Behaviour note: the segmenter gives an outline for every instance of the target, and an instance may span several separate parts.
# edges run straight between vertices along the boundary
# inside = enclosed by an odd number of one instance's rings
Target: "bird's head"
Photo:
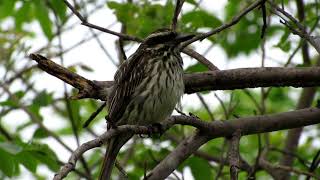
[[[176,46],[181,43],[190,39],[194,37],[196,35],[188,34],[184,34],[172,31],[171,29],[160,29],[155,31],[145,38],[144,42],[143,43],[148,46],[156,46],[161,45],[172,46]]]

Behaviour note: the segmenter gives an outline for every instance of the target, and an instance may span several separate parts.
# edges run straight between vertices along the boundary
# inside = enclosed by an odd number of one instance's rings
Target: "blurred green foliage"
[[[94,136],[94,124],[104,121],[105,109],[100,113],[88,129],[83,129],[82,125],[89,116],[98,109],[100,103],[94,100],[66,100],[62,94],[57,98],[53,92],[35,88],[32,76],[40,72],[31,69],[7,84],[10,86],[17,82],[24,85],[18,90],[11,92],[15,99],[9,98],[5,93],[0,95],[0,128],[8,129],[9,134],[0,133],[0,179],[5,179],[18,177],[22,171],[28,170],[37,179],[48,179],[46,175],[39,171],[41,165],[56,173],[62,164],[56,154],[56,149],[46,144],[51,134],[39,126],[35,120],[42,122],[52,113],[57,116],[57,123],[62,123],[64,127],[50,130],[62,138],[67,138],[66,142],[74,141],[76,135],[82,137]],[[57,37],[57,24],[66,28],[72,15],[62,0],[0,0],[0,63],[6,71],[2,79],[6,82],[17,72],[19,61],[28,49],[27,40],[38,38],[42,35],[35,33],[33,28],[35,24],[39,26],[49,45],[53,44]],[[210,112],[201,106],[192,109],[186,106],[186,109],[206,121],[211,121],[209,113],[213,113],[214,119],[227,121],[241,117],[289,111],[295,108],[297,101],[297,94],[301,91],[290,88],[264,88],[269,93],[265,98],[259,89],[224,91],[222,98],[223,104],[208,107]],[[118,21],[125,25],[127,34],[142,38],[159,28],[170,27],[175,1],[170,0],[158,1],[154,0],[126,1],[111,1],[103,1],[105,7],[113,12]],[[260,9],[256,9],[247,15],[236,25],[221,32],[217,35],[208,38],[210,44],[221,47],[230,61],[242,55],[247,55],[260,50],[262,41],[261,37],[262,17]],[[193,132],[195,128],[178,126],[171,129],[161,138],[151,138],[152,145],[145,145],[144,140],[139,139],[135,141],[134,149],[127,160],[128,176],[130,180],[141,179],[145,173],[145,169],[149,170],[168,154],[182,139]],[[246,1],[228,0],[221,16],[205,7],[198,4],[197,0],[187,0],[186,4],[189,8],[181,14],[178,25],[179,31],[197,33],[206,32],[232,20],[241,10],[250,4]],[[259,150],[259,135],[263,145],[266,141],[274,147],[281,149],[286,135],[285,131],[246,136],[241,139],[240,152],[243,159],[253,165],[256,161]],[[229,179],[229,168],[193,155],[180,165],[176,172],[182,173],[189,167],[195,180],[208,179],[213,179],[221,167],[221,179]],[[284,53],[291,53],[298,43],[292,40],[290,31],[284,27],[270,21],[265,36],[266,40],[276,39],[274,46]],[[300,143],[297,154],[305,160],[305,165],[296,159],[294,163],[295,167],[306,171],[318,150],[314,144],[315,140],[320,138],[319,127],[310,127],[307,129],[318,133],[307,136],[304,141]],[[218,138],[207,143],[200,150],[215,157],[222,158],[226,157],[226,139]],[[102,156],[101,150],[96,149],[86,153],[85,158],[95,179],[99,173],[99,166]],[[311,1],[306,3],[305,9],[306,17],[305,24],[310,30],[318,20],[318,6]],[[22,110],[21,105],[35,117],[28,116],[28,120],[14,127],[6,122],[10,114]],[[207,67],[199,63],[195,63],[184,69],[188,73],[207,71]],[[268,155],[268,160],[276,164],[282,156],[281,152],[272,151]],[[85,11],[84,6],[94,6],[99,3],[94,0],[88,0],[76,7],[81,12]],[[95,70],[83,64],[68,68],[75,72],[80,70],[90,72]],[[268,179],[272,178],[264,171],[257,171],[256,179]],[[127,146],[119,155],[120,160],[125,159],[131,146]],[[201,93],[207,102],[214,101],[210,93]],[[24,137],[22,132],[33,128],[30,138]],[[80,162],[76,167],[81,173],[86,170]],[[67,179],[77,179],[77,173],[70,173]],[[247,173],[240,172],[239,179],[247,179]],[[303,176],[293,175],[296,180]],[[287,6],[289,1],[285,0],[283,5]],[[320,175],[320,167],[315,172]],[[44,112],[50,108],[50,114]],[[275,17],[268,12],[268,16]],[[17,118],[9,121],[21,120]],[[102,27],[106,22],[101,22]]]

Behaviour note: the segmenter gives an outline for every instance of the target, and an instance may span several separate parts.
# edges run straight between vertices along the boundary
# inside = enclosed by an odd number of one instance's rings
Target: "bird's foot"
[[[159,138],[164,132],[162,125],[159,123],[155,123],[147,126],[148,131],[145,137],[144,134],[139,134],[139,137],[142,138],[149,138],[154,134],[159,134]]]
[[[153,123],[153,124],[148,126],[148,127],[150,134],[159,134],[159,137],[161,137],[164,132],[163,126],[159,123]]]
[[[108,130],[109,128],[116,129],[117,128],[116,124],[113,122],[112,121],[109,117],[108,115],[104,117],[106,118],[105,119],[108,126]]]

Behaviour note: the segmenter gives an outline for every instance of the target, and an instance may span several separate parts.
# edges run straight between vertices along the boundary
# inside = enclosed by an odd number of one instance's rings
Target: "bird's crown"
[[[193,35],[184,35],[171,30],[172,29],[165,28],[161,28],[163,29],[159,29],[153,32],[148,36],[145,38],[144,43],[148,45],[163,44],[169,44],[167,43],[173,44],[177,44],[190,39],[195,36]]]

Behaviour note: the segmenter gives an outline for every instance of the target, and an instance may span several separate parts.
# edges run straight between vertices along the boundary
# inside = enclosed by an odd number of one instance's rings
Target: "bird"
[[[180,100],[184,93],[183,72],[183,61],[180,52],[179,45],[195,36],[191,34],[185,34],[179,33],[170,29],[158,29],[146,37],[139,46],[137,50],[126,60],[120,66],[114,76],[114,83],[107,101],[108,103],[108,113],[107,117],[108,129],[123,125],[142,125],[146,126],[162,122],[168,118],[172,113],[176,105]],[[118,135],[107,141],[107,147],[100,174],[100,180],[110,180],[112,171],[116,158],[122,146],[135,134],[129,132]]]

